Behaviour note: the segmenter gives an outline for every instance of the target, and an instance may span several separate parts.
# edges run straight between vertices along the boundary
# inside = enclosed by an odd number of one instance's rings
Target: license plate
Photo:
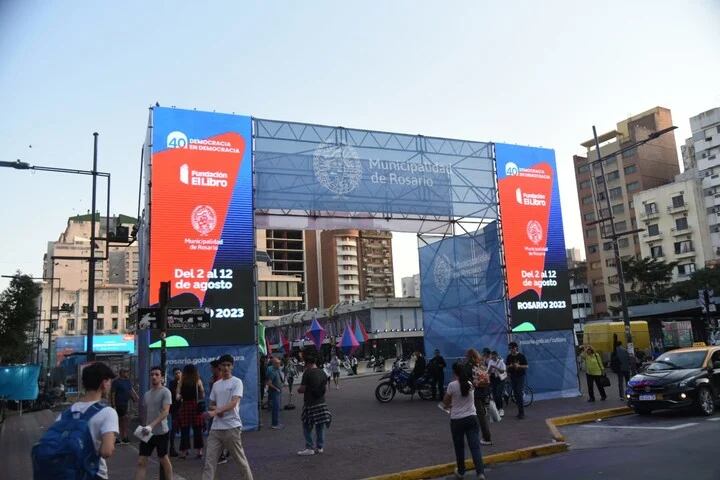
[[[652,401],[656,400],[656,395],[654,394],[643,394],[639,395],[639,400],[642,401]]]

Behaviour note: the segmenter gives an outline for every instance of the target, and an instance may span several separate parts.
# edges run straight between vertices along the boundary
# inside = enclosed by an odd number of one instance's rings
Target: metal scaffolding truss
[[[312,228],[341,228],[349,226],[401,231],[449,234],[458,222],[484,224],[498,217],[493,143],[480,142],[336,127],[253,118],[253,145],[256,197],[256,221],[259,227]],[[396,187],[368,180],[369,173],[359,180],[360,172],[333,172],[332,182],[341,176],[340,191],[333,193],[319,181],[317,170],[313,171],[312,160],[319,148],[332,148],[340,156],[340,168],[358,161],[367,166],[388,165],[396,169],[446,169],[447,174],[428,174],[434,183]]]

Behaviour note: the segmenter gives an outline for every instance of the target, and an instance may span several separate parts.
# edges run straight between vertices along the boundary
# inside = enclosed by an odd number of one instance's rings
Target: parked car
[[[662,354],[642,372],[632,377],[628,384],[626,395],[630,406],[639,414],[649,415],[653,410],[679,408],[695,408],[701,415],[712,415],[716,405],[720,405],[720,346],[707,346],[673,350]]]

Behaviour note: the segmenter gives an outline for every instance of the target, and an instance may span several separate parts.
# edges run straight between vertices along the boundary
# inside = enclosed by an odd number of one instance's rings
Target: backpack
[[[83,413],[73,412],[71,408],[62,413],[61,418],[52,425],[31,451],[34,480],[52,479],[57,480],[88,480],[96,478],[99,468],[100,457],[97,451],[89,427],[89,420],[106,406],[98,402],[92,405]]]
[[[490,378],[487,370],[479,366],[472,366],[472,382],[474,387],[477,388],[487,387],[490,383]]]

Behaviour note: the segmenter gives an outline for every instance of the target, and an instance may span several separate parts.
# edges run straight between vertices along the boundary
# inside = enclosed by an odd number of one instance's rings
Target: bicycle
[[[510,400],[511,402],[516,403],[511,384],[509,381],[505,381],[502,394],[505,404],[509,404]],[[534,395],[533,390],[525,383],[523,391],[523,407],[529,407],[533,403]]]

